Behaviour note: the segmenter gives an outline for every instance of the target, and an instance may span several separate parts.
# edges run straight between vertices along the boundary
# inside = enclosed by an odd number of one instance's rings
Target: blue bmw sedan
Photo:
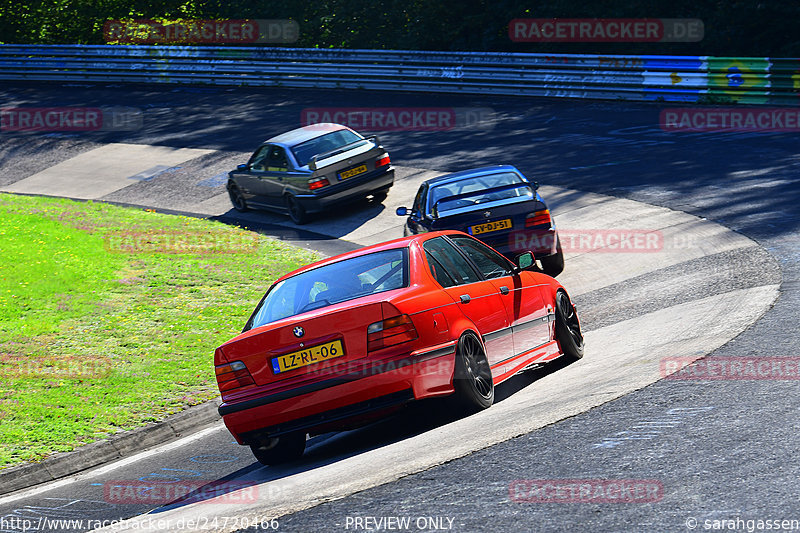
[[[408,235],[438,230],[452,229],[463,231],[483,241],[513,261],[518,254],[530,251],[541,265],[541,270],[554,277],[564,270],[564,258],[554,221],[546,204],[537,191],[538,184],[530,180],[512,165],[497,165],[462,171],[433,178],[422,183],[411,208],[401,207],[397,209],[397,215],[407,217],[403,235]]]

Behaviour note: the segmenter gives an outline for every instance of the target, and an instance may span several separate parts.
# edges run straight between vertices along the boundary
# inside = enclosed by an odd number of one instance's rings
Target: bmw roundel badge
[[[293,329],[293,333],[295,337],[299,338],[303,336],[305,332],[303,328],[299,326],[298,326]]]

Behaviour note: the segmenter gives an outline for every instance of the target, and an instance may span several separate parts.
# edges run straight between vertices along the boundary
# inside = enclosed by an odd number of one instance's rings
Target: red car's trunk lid
[[[370,324],[384,318],[384,307],[387,313],[392,313],[391,305],[381,302],[367,303],[363,305],[353,306],[351,301],[326,307],[315,312],[299,315],[257,328],[245,335],[226,343],[222,348],[229,361],[243,361],[258,387],[284,379],[322,372],[336,366],[363,358],[367,355],[367,329]]]

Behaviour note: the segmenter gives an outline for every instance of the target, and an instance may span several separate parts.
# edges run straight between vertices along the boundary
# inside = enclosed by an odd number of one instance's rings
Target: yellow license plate
[[[342,180],[361,174],[367,171],[367,165],[363,165],[341,172],[339,175]]]
[[[472,235],[477,235],[512,228],[512,223],[511,219],[504,219],[502,220],[485,223],[472,226],[469,228]]]
[[[345,354],[341,340],[334,341],[279,356],[271,360],[273,371],[276,374],[299,368],[323,361],[339,357],[346,355]]]

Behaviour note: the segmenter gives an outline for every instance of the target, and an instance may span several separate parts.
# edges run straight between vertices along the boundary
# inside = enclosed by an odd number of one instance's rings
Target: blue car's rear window
[[[515,172],[503,172],[469,178],[454,182],[450,182],[432,186],[429,192],[429,208],[434,215],[443,216],[446,212],[469,207],[474,205],[511,199],[530,200],[533,196],[533,191],[529,183]],[[513,187],[516,183],[519,187]]]

